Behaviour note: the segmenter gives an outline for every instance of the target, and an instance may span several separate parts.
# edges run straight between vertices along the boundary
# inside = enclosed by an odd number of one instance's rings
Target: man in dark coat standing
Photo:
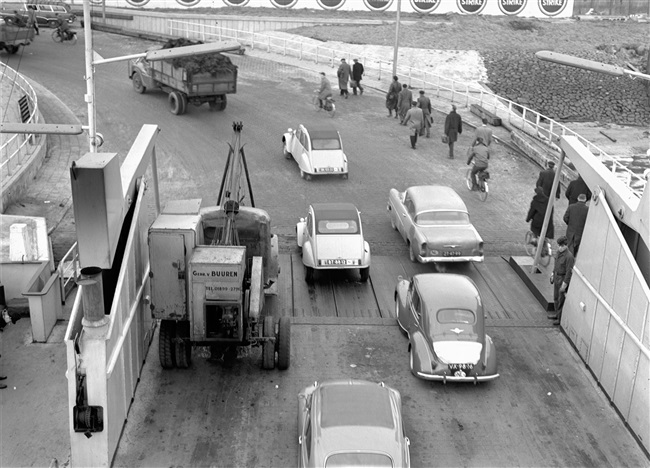
[[[419,136],[424,136],[426,132],[426,138],[430,138],[430,131],[432,120],[431,116],[432,110],[431,103],[430,99],[426,96],[424,90],[420,90],[418,100],[417,98],[418,107],[422,109],[423,113],[423,126],[420,131]]]
[[[351,68],[344,58],[343,58],[339,67],[337,71],[337,75],[339,83],[340,95],[347,99],[349,94],[348,89],[348,82],[350,78],[351,74]]]
[[[361,81],[364,73],[364,69],[363,65],[359,62],[357,58],[354,58],[353,61],[354,63],[352,67],[352,79],[351,86],[353,90],[353,94],[357,96],[357,86],[359,89],[359,94],[362,95],[365,89],[361,85]]]
[[[458,137],[462,132],[462,120],[460,115],[456,113],[456,106],[452,103],[452,109],[450,113],[446,116],[444,129],[444,133],[448,139],[449,151],[449,158],[453,159],[454,157],[453,151],[454,143],[457,141]]]
[[[578,196],[576,203],[569,205],[563,217],[564,222],[567,224],[566,236],[568,240],[568,249],[576,258],[584,229],[589,208],[586,204],[586,195],[582,193]]]
[[[585,194],[587,200],[591,198],[592,194],[587,185],[579,174],[578,178],[570,182],[567,187],[565,194],[566,198],[568,199],[569,205],[576,203],[580,194]]]
[[[539,176],[536,183],[536,187],[540,187],[543,189],[543,193],[548,197],[552,196],[551,195],[551,191],[555,174],[555,163],[552,161],[547,161],[545,170],[540,171]],[[556,199],[560,199],[560,185],[558,184],[556,195]]]
[[[544,219],[548,205],[549,197],[544,194],[541,187],[535,187],[535,194],[531,202],[529,210],[526,218],[526,222],[531,222],[530,227],[531,232],[538,238],[540,237]],[[553,239],[554,235],[553,212],[552,212],[547,229],[546,236],[547,239]]]
[[[557,240],[558,248],[555,260],[553,275],[550,280],[554,286],[554,307],[555,313],[547,313],[547,317],[554,320],[553,325],[560,325],[563,306],[565,301],[566,293],[570,283],[572,275],[572,271],[574,264],[574,258],[567,246],[567,237],[563,236]]]

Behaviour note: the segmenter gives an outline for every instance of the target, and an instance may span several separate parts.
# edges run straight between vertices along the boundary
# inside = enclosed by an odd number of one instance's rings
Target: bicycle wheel
[[[469,191],[470,190],[471,192],[472,188],[472,181],[471,174],[472,168],[471,168],[467,170],[467,171],[465,179],[466,179],[466,185]]]
[[[534,236],[532,232],[528,230],[525,236],[524,245],[527,255],[533,257],[535,253],[536,249],[536,242],[534,245],[533,242]]]
[[[488,196],[489,190],[487,182],[483,181],[482,182],[479,191],[479,196],[480,200],[484,202],[487,198]]]
[[[316,111],[317,111],[321,109],[318,96],[314,96],[312,101],[312,105]]]
[[[77,34],[75,33],[71,35],[71,37],[64,42],[67,45],[75,45],[77,42]]]
[[[329,107],[327,110],[328,114],[330,118],[334,117],[334,116],[336,112],[336,107],[334,103],[329,103]]]
[[[57,43],[61,43],[62,41],[62,37],[58,30],[54,30],[51,35],[53,41]]]

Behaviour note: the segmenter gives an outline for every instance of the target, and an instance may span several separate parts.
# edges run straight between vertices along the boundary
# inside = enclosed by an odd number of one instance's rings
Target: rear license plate
[[[331,167],[326,167],[318,169],[320,170],[318,171],[322,172],[334,172],[335,170],[335,168]]]
[[[467,363],[465,364],[449,364],[448,366],[450,371],[452,372],[461,371],[468,372],[472,370],[473,370],[474,364]]]
[[[443,251],[443,256],[447,257],[460,256],[462,255],[461,251],[445,251],[444,253]]]
[[[320,260],[321,265],[356,265],[357,261],[356,260],[346,259],[329,259],[325,260]]]

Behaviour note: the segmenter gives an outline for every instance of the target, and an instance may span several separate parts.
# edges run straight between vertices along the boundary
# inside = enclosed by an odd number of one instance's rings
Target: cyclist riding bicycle
[[[474,160],[474,166],[471,171],[472,189],[474,191],[479,190],[479,186],[476,174],[488,168],[488,161],[490,157],[490,148],[487,146],[482,137],[477,137],[475,145],[471,149],[468,158],[467,165],[471,164],[472,160]]]
[[[63,40],[69,40],[72,36],[73,32],[70,28],[69,23],[65,20],[57,13],[56,16],[57,24],[57,28]]]
[[[326,77],[324,72],[321,72],[321,80],[320,87],[318,91],[319,107],[323,109],[323,104],[326,99],[331,98],[333,94],[331,85],[329,81]]]

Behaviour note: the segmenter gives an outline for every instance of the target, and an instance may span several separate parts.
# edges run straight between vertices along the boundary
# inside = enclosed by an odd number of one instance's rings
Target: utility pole
[[[394,53],[393,58],[393,62],[392,75],[397,77],[397,63],[398,59],[399,37],[400,22],[401,4],[401,0],[397,0],[396,24],[395,33]]]

